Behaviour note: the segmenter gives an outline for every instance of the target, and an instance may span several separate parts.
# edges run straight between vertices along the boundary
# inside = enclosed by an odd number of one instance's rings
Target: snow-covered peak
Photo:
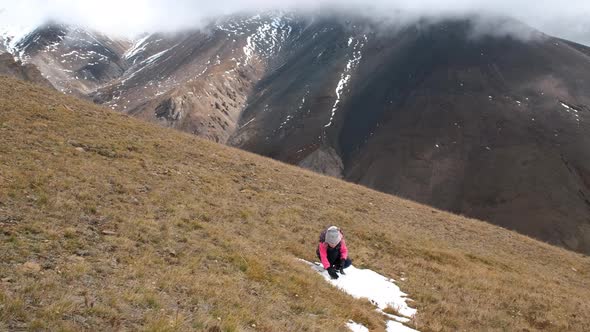
[[[24,62],[29,62],[31,55],[36,52],[41,51],[55,51],[62,42],[71,29],[67,26],[53,23],[47,23],[31,30],[17,39],[11,42],[9,50],[15,57]]]
[[[228,38],[234,39],[242,36],[246,38],[246,44],[243,48],[244,58],[244,63],[249,64],[255,56],[263,60],[268,59],[279,52],[283,46],[284,42],[290,37],[293,30],[292,24],[294,19],[292,15],[281,12],[267,12],[267,13],[244,17],[236,16],[224,20],[217,23],[217,29],[226,34]]]
[[[19,24],[5,23],[10,21],[8,18],[8,13],[4,9],[0,9],[0,47],[11,53],[14,53],[15,48],[19,41],[23,39],[37,28],[36,26]]]

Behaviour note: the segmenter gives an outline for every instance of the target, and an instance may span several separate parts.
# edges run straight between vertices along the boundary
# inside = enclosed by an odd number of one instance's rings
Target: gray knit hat
[[[326,233],[325,242],[332,246],[335,246],[339,244],[342,238],[340,231],[336,226],[332,226],[327,229]]]

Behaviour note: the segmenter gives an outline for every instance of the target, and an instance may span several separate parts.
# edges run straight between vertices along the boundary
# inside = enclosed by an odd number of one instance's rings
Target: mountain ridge
[[[84,59],[62,59],[61,75],[47,75],[47,67],[73,50],[87,55],[86,43],[58,44],[55,49],[32,57],[58,89],[90,97],[96,102],[136,117],[327,174],[450,211],[480,218],[573,250],[590,253],[589,155],[586,148],[590,135],[587,120],[590,102],[586,74],[590,61],[588,48],[549,36],[504,18],[497,24],[518,25],[520,33],[534,38],[523,39],[504,34],[474,36],[474,21],[457,19],[430,24],[411,25],[402,28],[376,24],[361,17],[318,16],[312,17],[273,13],[261,15],[240,15],[222,19],[203,29],[171,34],[149,34],[130,45],[99,37],[99,54],[112,54],[95,74],[85,69]],[[75,76],[91,75],[80,84]]]

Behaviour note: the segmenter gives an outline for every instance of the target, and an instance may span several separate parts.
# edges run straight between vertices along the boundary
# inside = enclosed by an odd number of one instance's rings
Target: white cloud
[[[332,10],[364,10],[369,14],[374,13],[404,19],[411,19],[420,16],[439,18],[469,15],[483,15],[508,16],[518,19],[547,33],[590,44],[590,0],[569,0],[565,2],[542,0],[352,0],[195,0],[0,0],[0,8],[6,8],[4,15],[0,15],[1,25],[12,24],[36,24],[41,21],[51,19],[88,26],[108,33],[133,34],[146,31],[163,30],[174,30],[197,26],[207,18],[242,11],[253,11],[273,9],[299,9],[326,12]]]

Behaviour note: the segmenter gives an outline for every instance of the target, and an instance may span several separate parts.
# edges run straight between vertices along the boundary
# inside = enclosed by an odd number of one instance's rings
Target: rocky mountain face
[[[4,38],[6,37],[0,36],[0,54],[7,53],[8,53],[8,49],[7,47],[8,41]]]
[[[189,31],[172,35],[156,34],[146,36],[135,43],[123,57],[131,66],[121,77],[100,89],[92,95],[95,101],[148,120],[196,134],[218,142],[226,143],[231,135],[237,131],[239,121],[251,95],[259,82],[281,64],[281,56],[288,42],[302,27],[291,16],[270,16],[238,17],[227,20],[222,20],[202,31]]]
[[[287,14],[226,17],[199,31],[147,35],[132,44],[71,27],[52,25],[39,29],[19,42],[13,53],[38,66],[45,76],[61,91],[83,95],[119,111],[300,166],[451,211],[477,217],[574,250],[590,253],[590,88],[590,49],[531,30],[524,39],[507,36],[474,36],[471,21],[453,21],[394,28],[356,17],[303,17]]]

